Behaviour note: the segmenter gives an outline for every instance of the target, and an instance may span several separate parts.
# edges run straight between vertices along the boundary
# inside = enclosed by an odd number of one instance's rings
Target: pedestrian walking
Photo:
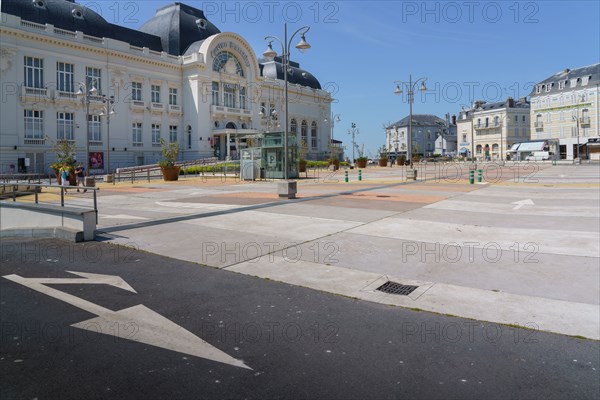
[[[84,193],[88,191],[85,187],[85,169],[82,162],[80,162],[77,167],[76,166],[75,172],[77,179],[77,192],[81,192],[80,191],[79,187],[80,185],[84,187]]]
[[[61,190],[65,193],[63,194],[67,194],[67,186],[68,188],[70,182],[69,181],[70,169],[68,163],[64,162],[62,167],[59,171],[61,178],[61,184],[62,188]]]

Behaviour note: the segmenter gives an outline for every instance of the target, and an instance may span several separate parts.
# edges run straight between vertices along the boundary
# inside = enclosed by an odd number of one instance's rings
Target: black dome
[[[311,73],[300,68],[298,64],[290,60],[290,69],[288,72],[288,82],[315,89],[321,89],[321,86],[319,82]],[[284,80],[284,73],[283,66],[279,57],[274,60],[270,61],[261,60],[260,65],[261,75],[268,78],[273,79]]]
[[[51,24],[58,28],[70,31],[80,31],[88,35],[99,37],[112,37],[112,24],[108,23],[103,17],[91,9],[71,1],[63,0],[40,0],[36,1],[26,0],[2,0],[1,5],[2,12],[8,14],[15,15],[24,20],[42,24]]]
[[[207,21],[203,11],[194,8],[181,3],[174,3],[157,10],[155,16],[141,26],[140,31],[160,37],[163,50],[168,53],[174,55],[183,55],[188,47],[195,42],[203,40],[221,32],[212,22]]]
[[[79,31],[87,35],[101,38],[106,37],[126,42],[139,47],[147,47],[153,50],[162,51],[162,46],[159,37],[109,23],[100,15],[91,9],[70,0],[39,0],[35,1],[27,0],[1,0],[1,9],[3,13],[14,15],[24,20],[42,24],[52,24],[54,27],[74,32]]]

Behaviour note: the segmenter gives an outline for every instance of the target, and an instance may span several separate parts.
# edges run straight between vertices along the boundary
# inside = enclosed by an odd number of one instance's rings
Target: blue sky
[[[231,31],[242,35],[253,47],[259,57],[266,48],[265,35],[283,36],[283,22],[287,20],[290,33],[304,25],[312,27],[306,38],[313,48],[302,55],[294,48],[291,58],[316,76],[324,87],[334,92],[333,112],[341,115],[342,121],[335,126],[334,137],[345,141],[348,150],[352,149],[347,131],[353,121],[361,129],[356,141],[373,153],[385,140],[383,125],[403,118],[410,112],[406,97],[394,95],[394,80],[408,81],[410,73],[414,78],[427,77],[428,93],[424,96],[416,95],[413,113],[429,113],[443,117],[446,113],[457,114],[461,106],[475,100],[498,101],[510,96],[517,98],[528,95],[532,84],[560,70],[598,63],[600,59],[600,10],[598,1],[298,1],[294,2],[264,1],[229,2],[188,0],[184,3],[204,10],[208,19],[222,31]],[[160,0],[139,2],[111,0],[80,2],[98,11],[110,22],[136,29],[155,14],[156,9],[173,2]]]

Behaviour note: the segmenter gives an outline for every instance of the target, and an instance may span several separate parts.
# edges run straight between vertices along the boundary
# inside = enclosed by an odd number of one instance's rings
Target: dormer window
[[[84,16],[83,13],[82,9],[78,7],[74,7],[71,12],[73,16],[74,17],[80,19],[84,19],[83,16]]]
[[[34,6],[39,8],[46,9],[46,5],[44,0],[34,0],[32,1],[34,5]]]
[[[585,76],[583,77],[582,78],[582,86],[586,86],[588,83],[590,79],[590,76]]]
[[[542,89],[540,85],[539,84],[536,88],[536,94],[537,94],[541,93]]]
[[[559,90],[560,90],[564,89],[565,83],[564,81],[560,81],[559,84]]]
[[[552,85],[552,83],[548,83],[550,84],[546,85],[546,92],[550,92]]]

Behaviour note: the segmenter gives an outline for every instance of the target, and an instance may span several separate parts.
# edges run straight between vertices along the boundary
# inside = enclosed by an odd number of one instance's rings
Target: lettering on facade
[[[220,52],[227,49],[231,49],[237,52],[242,59],[247,68],[251,65],[249,56],[247,54],[237,43],[231,41],[227,42],[218,43],[210,53],[212,58],[216,57]]]

